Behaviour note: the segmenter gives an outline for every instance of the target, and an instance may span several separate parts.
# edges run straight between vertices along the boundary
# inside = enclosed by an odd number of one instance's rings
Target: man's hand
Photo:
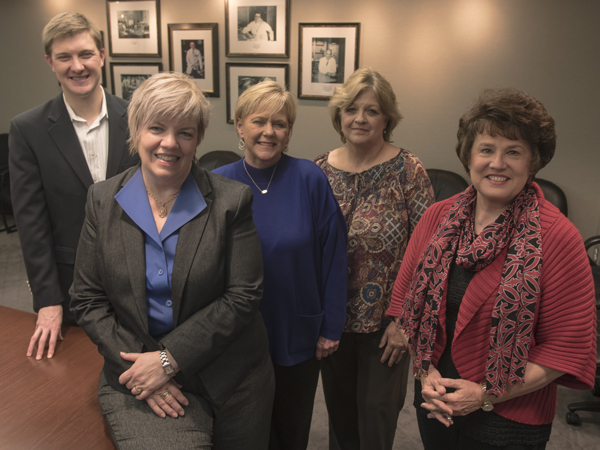
[[[47,357],[52,358],[54,354],[57,340],[63,340],[61,329],[63,313],[62,304],[40,308],[34,333],[30,340],[29,346],[27,350],[27,356],[32,356],[34,348],[37,341],[37,351],[36,360],[42,359],[45,346],[48,342],[48,348]]]

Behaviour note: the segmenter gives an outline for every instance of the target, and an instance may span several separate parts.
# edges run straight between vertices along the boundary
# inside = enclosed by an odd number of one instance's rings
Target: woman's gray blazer
[[[86,207],[86,217],[79,244],[75,265],[74,283],[71,289],[71,308],[78,322],[98,348],[105,360],[104,371],[110,386],[128,394],[128,389],[118,383],[118,377],[132,365],[120,357],[119,352],[145,352],[168,348],[182,370],[175,378],[187,391],[203,395],[217,407],[223,405],[252,369],[268,357],[267,335],[259,310],[262,288],[263,272],[260,245],[252,218],[252,193],[248,186],[208,172],[193,164],[192,173],[207,204],[203,211],[180,229],[172,273],[172,291],[174,330],[157,341],[148,334],[144,241],[144,233],[124,212],[114,197],[136,171],[135,167],[106,181],[95,184],[89,189]]]

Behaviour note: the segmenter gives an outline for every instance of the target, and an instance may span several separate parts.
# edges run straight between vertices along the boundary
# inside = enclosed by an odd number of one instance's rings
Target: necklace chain
[[[246,166],[245,159],[244,157],[243,162],[244,168],[248,176],[253,183],[259,191],[263,194],[267,194],[272,180],[274,176],[277,166],[278,163],[276,163],[273,171],[268,184],[267,188],[263,190],[259,188],[259,187],[249,173]]]
[[[162,218],[166,217],[168,213],[166,206],[169,203],[173,200],[178,196],[179,192],[178,192],[172,197],[166,201],[164,202],[160,202],[151,192],[146,189],[146,191],[155,201],[159,207],[158,212],[159,217]]]

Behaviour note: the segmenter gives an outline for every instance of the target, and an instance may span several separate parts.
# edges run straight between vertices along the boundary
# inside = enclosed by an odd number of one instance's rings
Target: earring
[[[241,137],[238,144],[239,151],[240,150],[243,154],[245,151],[245,142]]]

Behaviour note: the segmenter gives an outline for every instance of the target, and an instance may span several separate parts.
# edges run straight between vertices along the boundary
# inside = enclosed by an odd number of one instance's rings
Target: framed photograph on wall
[[[199,87],[207,97],[219,97],[218,44],[218,23],[190,23],[188,24],[168,24],[169,38],[170,67],[172,71],[185,73],[191,76]]]
[[[265,80],[273,80],[285,87],[289,86],[289,64],[263,64],[241,63],[226,63],[227,101],[227,123],[234,123],[234,113],[236,104],[239,97],[245,90]]]
[[[336,87],[344,83],[348,78],[359,66],[359,51],[360,23],[299,23],[299,55],[298,94],[299,98],[327,100],[331,97]]]
[[[226,32],[226,57],[289,57],[290,4],[290,0],[225,0]]]
[[[129,100],[134,91],[147,79],[163,70],[162,63],[131,63],[111,63],[111,82],[113,95]]]
[[[129,0],[123,1],[107,0],[107,11],[109,38],[109,55],[117,57],[161,57],[160,32],[160,0]]]
[[[106,89],[107,86],[106,81],[107,79],[106,74],[106,70],[107,60],[105,55],[105,60],[103,65],[101,69],[101,85]],[[104,31],[100,30],[101,39],[102,47],[105,48],[105,44]]]

